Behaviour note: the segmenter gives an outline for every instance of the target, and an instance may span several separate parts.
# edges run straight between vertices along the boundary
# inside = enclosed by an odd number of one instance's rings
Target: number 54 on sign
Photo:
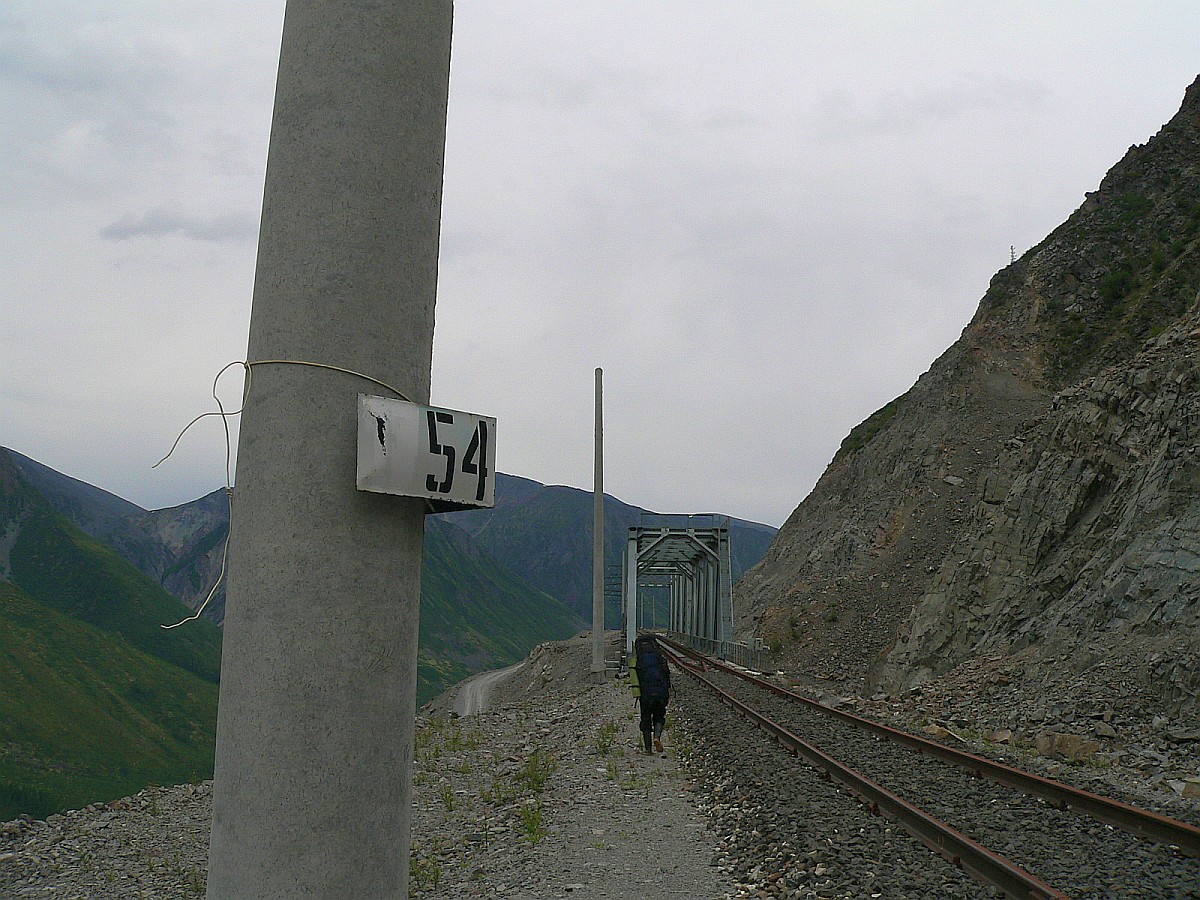
[[[358,434],[357,489],[365,491],[426,498],[434,512],[473,508],[494,507],[496,426],[495,418],[454,410],[427,406],[389,398],[360,394],[358,401]]]

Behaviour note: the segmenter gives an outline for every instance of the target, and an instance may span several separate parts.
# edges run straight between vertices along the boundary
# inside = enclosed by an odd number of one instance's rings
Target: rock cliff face
[[[740,633],[764,637],[783,666],[848,689],[896,691],[947,671],[980,653],[1022,653],[1030,662],[1076,673],[1111,664],[1156,686],[1164,711],[1195,710],[1200,623],[1200,472],[1196,458],[1200,265],[1200,78],[1188,90],[1181,111],[1146,145],[1133,147],[1071,217],[1039,245],[996,275],[969,326],[914,387],[853,430],[813,491],[786,522],[762,563],[744,578],[737,597]]]
[[[979,653],[1013,652],[1035,647],[1032,664],[1054,659],[1054,666],[1079,674],[1120,657],[1158,686],[1164,712],[1200,713],[1196,698],[1200,683],[1200,462],[1195,450],[1200,431],[1200,315],[1192,315],[1157,339],[1139,356],[1057,394],[1047,411],[1006,444],[1001,461],[988,472],[983,492],[961,539],[953,545],[909,617],[880,672],[886,686],[907,687]]]

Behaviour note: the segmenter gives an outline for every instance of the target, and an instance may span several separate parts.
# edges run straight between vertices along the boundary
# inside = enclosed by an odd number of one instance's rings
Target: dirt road
[[[481,673],[461,683],[454,701],[453,711],[460,716],[471,716],[486,709],[491,688],[512,675],[526,664],[522,662],[505,668]]]

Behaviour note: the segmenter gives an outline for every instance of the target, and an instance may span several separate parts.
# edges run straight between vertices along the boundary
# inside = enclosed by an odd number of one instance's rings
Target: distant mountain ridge
[[[79,492],[77,505],[69,502],[72,486],[64,477],[50,478],[48,469],[29,479],[22,458],[0,447],[0,531],[5,537],[0,558],[0,576],[35,600],[70,617],[121,637],[138,649],[195,674],[215,684],[219,677],[220,632],[208,621],[198,623],[201,627],[171,634],[158,625],[179,620],[190,613],[186,606],[102,539],[86,532],[59,508],[68,508],[99,531],[115,528],[123,507],[95,494],[95,489]],[[42,479],[50,479],[55,492],[53,500],[39,489]],[[131,543],[141,544],[142,536],[132,531]]]
[[[228,499],[223,488],[181,506],[151,511],[53,469],[10,449],[7,454],[23,476],[57,512],[96,539],[101,540],[192,609],[198,607],[219,575],[224,537],[228,532]],[[216,623],[223,621],[224,590],[219,588],[205,615]]]
[[[427,517],[420,634],[418,699],[422,702],[464,676],[519,661],[533,645],[591,627],[592,494],[575,488],[543,485],[534,480],[499,473],[496,508]],[[229,502],[223,489],[177,507],[149,511],[10,450],[6,451],[13,466],[56,512],[105,544],[192,609],[198,608],[218,580],[227,535]],[[732,524],[734,578],[760,558],[775,531],[772,527],[733,519]],[[628,528],[646,511],[606,495],[606,562],[619,570]],[[212,622],[223,622],[225,594],[221,583],[203,615]],[[614,601],[608,612],[608,627],[620,627],[621,610]]]
[[[592,492],[566,486],[541,484],[533,480],[502,474],[498,476],[495,508],[484,510],[472,510],[451,514],[451,520],[469,534],[484,549],[527,582],[557,598],[590,624],[592,605],[592,552],[594,508]],[[606,494],[604,500],[605,568],[613,577],[620,573],[630,527],[638,525],[643,514],[655,514]],[[733,578],[736,583],[743,573],[762,558],[777,530],[771,526],[730,518]],[[610,599],[605,616],[610,628],[620,627],[621,613],[617,599]]]
[[[579,627],[590,627],[592,602],[592,545],[593,503],[591,491],[497,473],[496,508],[441,514],[427,518],[463,530],[475,547],[531,587],[561,602],[579,618]],[[12,456],[56,508],[94,536],[106,542],[191,607],[197,608],[220,573],[221,557],[228,528],[228,501],[222,489],[190,503],[150,512],[12,452]],[[605,554],[607,571],[619,573],[629,529],[650,511],[605,495]],[[734,581],[761,559],[777,530],[767,525],[731,518],[731,544]],[[224,586],[216,591],[205,616],[219,623],[223,620]],[[427,528],[427,538],[432,547],[451,537],[448,529]],[[613,600],[607,614],[608,627],[620,627],[621,609]]]
[[[478,549],[452,522],[431,517],[427,520],[418,671],[418,702],[423,702],[453,683],[477,671],[516,662],[538,643],[571,635],[584,623],[549,595],[530,587]],[[200,606],[220,575],[225,542],[229,532],[229,501],[223,488],[187,504],[151,512],[47,467],[13,451],[6,451],[14,467],[57,513],[108,546],[194,610]],[[219,584],[203,616],[214,623],[224,621],[224,583]],[[173,633],[186,633],[191,624]]]

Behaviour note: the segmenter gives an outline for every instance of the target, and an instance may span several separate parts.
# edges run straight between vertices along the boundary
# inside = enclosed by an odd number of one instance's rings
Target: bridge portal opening
[[[668,515],[642,514],[638,525],[630,528],[622,569],[622,582],[625,655],[630,656],[639,627],[662,629],[682,637],[695,647],[710,641],[718,645],[733,641],[732,571],[730,543],[730,517],[714,515]],[[659,611],[664,604],[666,608],[660,622]]]

